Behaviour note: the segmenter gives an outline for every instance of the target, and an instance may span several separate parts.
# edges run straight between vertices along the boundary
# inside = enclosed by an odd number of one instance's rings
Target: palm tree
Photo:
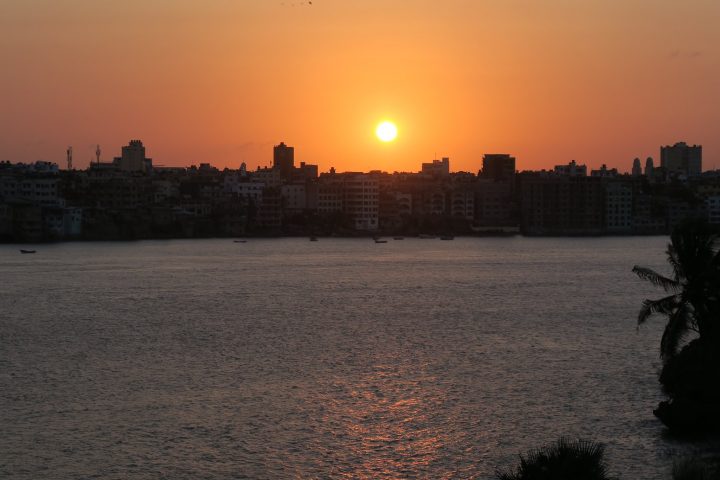
[[[601,444],[582,440],[572,441],[562,438],[554,444],[529,452],[527,456],[520,456],[520,464],[514,471],[496,472],[496,479],[501,480],[609,480],[608,473],[603,459],[604,453],[604,448]]]
[[[720,256],[715,246],[718,236],[710,230],[705,222],[691,221],[680,225],[673,230],[667,252],[667,259],[672,268],[672,276],[668,277],[648,268],[636,266],[632,269],[639,277],[663,288],[668,295],[657,300],[644,300],[638,316],[638,325],[642,324],[652,315],[656,313],[667,315],[668,319],[661,341],[661,355],[663,359],[669,359],[677,353],[687,335],[695,332],[702,339],[713,340],[717,339],[718,321],[720,310]]]

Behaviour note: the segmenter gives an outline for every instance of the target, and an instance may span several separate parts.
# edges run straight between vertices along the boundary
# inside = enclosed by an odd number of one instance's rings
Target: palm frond
[[[652,315],[658,313],[668,315],[672,315],[681,303],[680,294],[675,294],[656,300],[650,300],[648,299],[644,300],[641,308],[638,314],[638,325],[642,324]]]
[[[582,440],[573,441],[562,438],[554,444],[529,452],[526,457],[520,455],[520,464],[515,471],[511,470],[507,472],[496,472],[496,477],[500,480],[575,480],[579,479],[592,480],[608,480],[607,468],[604,463],[604,445],[593,442]]]
[[[681,283],[676,280],[669,278],[658,273],[651,269],[644,267],[642,267],[635,265],[632,270],[641,279],[649,281],[654,285],[663,288],[666,292],[677,291],[681,288]]]
[[[676,355],[685,339],[690,331],[696,331],[692,318],[692,314],[686,304],[681,304],[669,317],[668,322],[664,330],[661,340],[661,358],[668,359]]]

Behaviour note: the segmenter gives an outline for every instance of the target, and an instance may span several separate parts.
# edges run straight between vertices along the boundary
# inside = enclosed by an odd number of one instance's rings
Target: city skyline
[[[720,14],[718,2],[695,0],[678,7],[674,2],[556,2],[540,5],[530,2],[417,1],[410,7],[401,1],[231,2],[216,0],[199,7],[192,2],[127,2],[122,5],[102,5],[84,0],[63,3],[38,0],[0,6],[0,23],[6,33],[0,49],[6,61],[6,73],[0,81],[7,103],[0,115],[0,159],[16,162],[49,161],[63,163],[66,146],[73,145],[77,168],[87,167],[99,143],[106,152],[116,152],[127,138],[144,138],[158,162],[172,167],[202,162],[236,169],[243,160],[250,169],[268,165],[268,151],[281,139],[299,149],[298,159],[327,169],[409,171],[434,158],[451,157],[455,171],[476,169],[483,153],[507,152],[518,158],[518,170],[536,170],[575,160],[593,169],[603,164],[627,171],[634,157],[659,159],[658,146],[682,141],[703,144],[706,170],[717,164],[718,95],[720,35],[712,26]],[[374,136],[377,124],[386,118],[397,123],[398,139],[385,145]]]
[[[596,167],[579,161],[574,158],[566,162],[559,161],[536,169],[527,169],[517,168],[516,172],[551,171],[571,164],[583,167],[588,171],[593,170],[614,169],[620,174],[632,174],[635,164],[661,166],[663,161],[663,152],[681,145],[703,150],[703,144],[693,144],[683,141],[677,141],[657,148],[659,154],[646,157],[636,157],[625,163],[611,164],[604,163]],[[456,173],[468,172],[473,173],[482,169],[484,158],[498,156],[512,156],[515,161],[517,157],[511,153],[486,152],[479,154],[478,163],[475,169],[461,170],[453,167],[452,157],[436,155],[433,159],[419,159],[414,168],[410,166],[409,170],[364,169],[340,170],[330,163],[325,170],[299,157],[298,164],[307,164],[317,168],[319,173],[337,172],[374,172],[397,173],[411,173],[424,171],[425,165],[437,164],[439,162],[447,162],[449,172]],[[74,146],[68,146],[64,151],[65,156],[62,160],[58,158],[48,159],[37,159],[33,161],[15,161],[11,159],[0,159],[0,161],[12,164],[32,164],[37,162],[55,164],[58,168],[68,170],[85,170],[98,163],[111,164],[119,158],[111,152],[104,156],[105,150],[99,145],[93,145],[93,158],[85,162],[76,162]],[[266,159],[252,166],[243,161],[236,165],[230,164],[218,165],[214,163],[200,160],[185,164],[155,163],[154,167],[188,168],[197,167],[204,164],[220,169],[237,170],[244,168],[249,171],[273,168],[273,152],[280,146],[289,146],[293,151],[296,147],[283,141],[272,144],[272,151],[266,152]],[[701,171],[715,171],[715,164],[708,165],[707,161],[699,160],[697,173]],[[129,145],[138,142],[143,149],[144,156],[145,147],[141,140],[130,140]],[[129,146],[125,145],[116,149],[115,153],[126,150]]]

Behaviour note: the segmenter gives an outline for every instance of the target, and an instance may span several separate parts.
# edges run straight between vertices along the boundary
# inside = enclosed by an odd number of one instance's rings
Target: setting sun
[[[394,140],[397,136],[397,127],[391,122],[387,121],[383,121],[377,126],[376,131],[376,137],[383,142],[390,142]]]

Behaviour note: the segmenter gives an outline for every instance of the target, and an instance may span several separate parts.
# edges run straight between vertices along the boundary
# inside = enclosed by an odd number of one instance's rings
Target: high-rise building
[[[286,181],[291,181],[294,167],[294,147],[289,147],[282,142],[278,145],[274,146],[273,159],[273,169],[279,170],[281,178]]]
[[[679,142],[671,146],[667,146],[661,147],[661,165],[667,172],[683,174],[690,176],[696,175],[700,175],[702,168],[702,146],[698,145],[689,146],[684,142]]]
[[[635,158],[633,162],[632,171],[632,176],[636,177],[642,175],[642,171],[641,162],[639,158]]]
[[[516,158],[507,154],[485,154],[483,157],[483,163],[482,176],[488,179],[499,181],[509,181],[514,180],[516,168]]]

